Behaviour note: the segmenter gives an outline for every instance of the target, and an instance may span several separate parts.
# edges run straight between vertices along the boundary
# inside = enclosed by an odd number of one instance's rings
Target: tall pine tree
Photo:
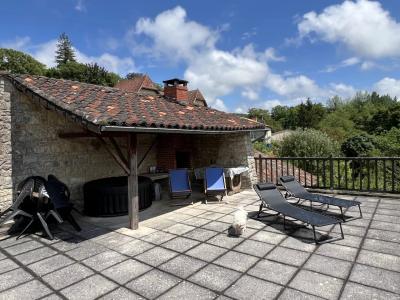
[[[58,40],[56,54],[56,62],[58,66],[60,66],[69,62],[76,62],[75,55],[74,51],[72,47],[72,44],[68,36],[64,33],[62,33],[59,38]]]

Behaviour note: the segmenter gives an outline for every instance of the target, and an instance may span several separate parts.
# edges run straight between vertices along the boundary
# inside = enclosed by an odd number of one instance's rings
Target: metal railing
[[[280,176],[292,175],[304,186],[312,188],[343,190],[394,193],[400,193],[400,157],[262,157],[261,155],[255,158],[257,175],[260,182],[272,182],[278,185]]]

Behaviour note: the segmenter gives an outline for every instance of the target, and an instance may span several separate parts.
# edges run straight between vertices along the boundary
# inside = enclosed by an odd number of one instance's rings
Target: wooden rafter
[[[111,136],[108,138],[117,153],[126,166],[128,166],[128,161],[125,156],[122,152],[121,149],[115,139]]]
[[[121,157],[116,150],[111,147],[110,146],[104,139],[102,136],[98,135],[97,136],[97,137],[101,142],[114,159],[122,168],[125,172],[125,173],[129,175],[130,171],[128,166],[126,163],[125,158]]]

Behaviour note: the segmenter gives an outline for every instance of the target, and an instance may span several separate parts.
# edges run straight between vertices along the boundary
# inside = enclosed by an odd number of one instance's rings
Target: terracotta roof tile
[[[181,128],[213,130],[240,130],[266,128],[263,124],[231,114],[200,106],[184,105],[167,99],[160,95],[153,96],[130,92],[119,89],[60,79],[49,78],[41,76],[25,75],[8,75],[15,83],[23,86],[53,104],[74,115],[99,126],[107,125],[124,126],[137,126],[171,128]]]

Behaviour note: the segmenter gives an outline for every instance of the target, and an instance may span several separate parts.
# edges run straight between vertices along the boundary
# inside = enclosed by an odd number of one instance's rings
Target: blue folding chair
[[[214,167],[210,167],[205,169],[205,174],[204,178],[205,182],[204,184],[206,197],[205,201],[207,204],[207,198],[208,196],[212,196],[221,195],[220,202],[226,194],[227,189],[226,188],[225,177],[223,168]]]
[[[186,199],[191,196],[192,191],[191,188],[189,178],[188,171],[185,167],[181,169],[175,169],[169,170],[170,195],[171,198],[184,198]]]

